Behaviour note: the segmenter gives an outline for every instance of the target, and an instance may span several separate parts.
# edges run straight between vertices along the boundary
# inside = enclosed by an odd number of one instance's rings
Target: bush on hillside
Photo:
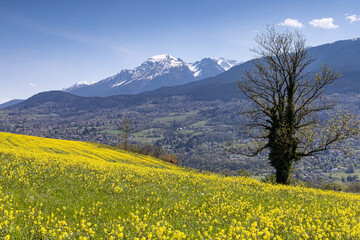
[[[350,183],[346,186],[345,191],[348,192],[356,193],[360,193],[360,182],[354,182]]]
[[[151,156],[162,160],[171,163],[178,165],[180,162],[178,158],[175,154],[164,154],[164,151],[161,146],[149,144],[150,143],[145,143],[147,144],[140,145],[132,144],[127,146],[127,151],[140,154],[145,155]],[[123,145],[119,145],[119,148],[126,150],[121,146]]]
[[[341,191],[343,191],[344,187],[342,184],[335,182],[331,183],[326,183],[321,186],[321,189],[326,190]]]
[[[262,177],[261,182],[269,183],[274,184],[276,183],[276,176],[273,174],[270,174],[266,175],[263,179]]]
[[[238,172],[238,176],[249,177],[250,175],[250,173],[245,169],[239,169]]]
[[[160,159],[164,160],[164,161],[178,165],[179,163],[178,157],[174,154],[167,154],[162,156],[161,155]]]

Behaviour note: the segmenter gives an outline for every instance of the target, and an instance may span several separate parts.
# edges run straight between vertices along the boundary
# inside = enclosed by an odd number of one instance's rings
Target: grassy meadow
[[[265,184],[251,178],[237,177],[226,177],[210,173],[201,173],[180,167],[150,157],[130,153],[99,144],[49,139],[4,133],[0,133],[0,239],[360,239],[360,195],[294,187]]]

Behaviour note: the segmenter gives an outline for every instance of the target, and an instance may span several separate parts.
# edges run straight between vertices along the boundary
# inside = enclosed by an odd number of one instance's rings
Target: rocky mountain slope
[[[153,56],[139,66],[133,69],[123,69],[120,73],[95,83],[91,83],[81,82],[63,90],[81,96],[107,96],[123,94],[135,94],[155,89],[166,86],[172,86],[179,85],[217,75],[240,63],[238,61],[221,58],[205,58],[194,63],[185,63],[182,59],[174,57],[168,54]]]

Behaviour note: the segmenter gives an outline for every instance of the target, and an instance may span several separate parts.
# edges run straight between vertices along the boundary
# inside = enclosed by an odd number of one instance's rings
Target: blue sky
[[[251,59],[254,55],[249,49],[254,46],[254,36],[266,29],[266,25],[274,25],[279,31],[298,29],[306,36],[309,47],[345,39],[360,37],[360,1],[322,1],[278,1],[192,0],[173,1],[169,0],[141,0],[95,1],[89,0],[63,1],[36,1],[0,0],[0,103],[15,98],[27,98],[41,91],[61,89],[81,81],[94,82],[118,73],[124,68],[132,68],[139,65],[148,58],[154,55],[167,53],[191,63],[204,57],[224,57],[243,61]]]

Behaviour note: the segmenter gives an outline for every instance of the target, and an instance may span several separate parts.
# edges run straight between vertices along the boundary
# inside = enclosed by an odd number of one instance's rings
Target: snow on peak
[[[231,60],[221,57],[222,58],[218,58],[212,57],[214,58],[210,58],[217,62],[218,66],[219,65],[226,71],[233,67],[234,66],[239,64],[242,63],[235,60]]]
[[[80,85],[92,85],[95,83],[93,82],[89,83],[91,82],[81,81],[76,84],[74,84],[79,86]]]
[[[171,60],[176,60],[178,59],[168,54],[159,54],[161,55],[156,55],[149,58],[150,61],[156,61]]]
[[[207,76],[213,76],[223,71],[226,71],[232,67],[240,63],[240,62],[223,58],[205,58],[194,63],[185,63],[182,59],[166,54],[159,54],[161,55],[156,55],[149,58],[139,66],[132,69],[124,69],[119,73],[113,76],[111,76],[96,83],[80,82],[64,90],[70,92],[87,86],[96,85],[97,87],[102,86],[113,88],[127,85],[131,83],[141,81],[146,83],[149,82],[156,77],[166,74],[173,73],[179,75],[176,73],[182,72],[185,74],[191,74],[198,79]]]
[[[158,74],[155,75],[166,73],[163,71],[176,67],[181,67],[187,64],[185,63],[179,58],[174,57],[168,54],[160,54],[162,55],[158,55],[151,57],[145,62],[142,65],[135,69],[137,71],[143,66],[151,65],[151,68],[157,69],[158,73]]]
[[[91,82],[81,81],[79,82],[75,84],[74,84],[68,88],[62,90],[67,91],[73,90],[83,87],[93,85],[95,84],[95,82]]]
[[[193,74],[194,77],[198,77],[201,72],[201,69],[198,68],[197,64],[193,63],[189,63],[188,66],[188,67]]]
[[[202,72],[203,72],[204,68],[206,68],[205,72],[206,71],[209,75],[209,71],[215,71],[212,73],[215,74],[217,70],[218,71],[226,71],[233,67],[234,66],[242,63],[235,60],[231,60],[224,58],[217,58],[211,57],[213,58],[204,58],[201,60],[194,63],[189,63],[188,65],[189,69],[193,72],[194,77],[198,78],[204,76]],[[213,69],[211,70],[209,68],[209,64],[211,65]],[[212,64],[216,64],[217,66],[212,65]],[[211,74],[208,76],[212,76]],[[214,63],[209,63],[212,62]]]
[[[179,66],[184,64],[184,62],[179,58],[174,57],[168,54],[160,54],[162,55],[157,55],[149,58],[147,61],[148,62],[161,63],[168,64],[167,67],[174,67]]]
[[[160,54],[162,55],[157,55],[149,58],[139,66],[133,69],[128,70],[124,70],[120,73],[106,80],[113,83],[112,88],[128,84],[135,81],[145,81],[147,82],[158,76],[169,73],[176,68],[181,68],[187,65],[180,58],[176,58],[168,54]]]
[[[124,80],[118,83],[114,83],[116,84],[112,85],[112,88],[115,87],[122,85],[127,82],[125,81],[127,80]]]

